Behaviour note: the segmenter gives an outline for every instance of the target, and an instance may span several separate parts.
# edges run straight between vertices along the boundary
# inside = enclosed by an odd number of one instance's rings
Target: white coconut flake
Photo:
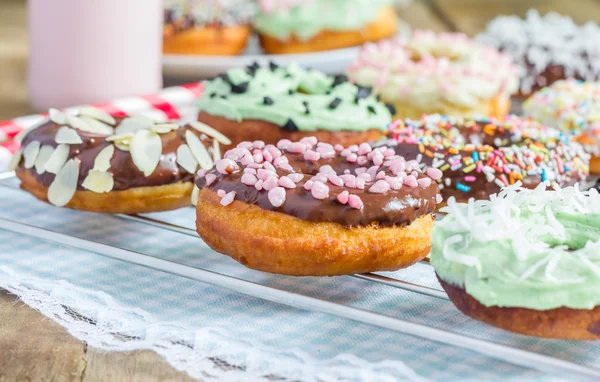
[[[100,121],[110,125],[116,125],[116,120],[111,115],[102,110],[95,107],[89,106],[84,106],[79,109],[79,116],[85,116],[93,118],[98,121]]]
[[[23,150],[21,149],[19,149],[12,157],[8,167],[9,171],[14,171],[17,167],[21,160],[23,155],[22,156]]]
[[[41,147],[38,155],[34,165],[35,168],[37,173],[41,175],[42,174],[46,172],[45,166],[54,151],[54,147],[47,145],[45,145]]]
[[[183,144],[177,148],[177,163],[186,170],[189,174],[195,174],[196,170],[198,166],[198,163],[191,151],[188,145]]]
[[[39,141],[32,141],[25,147],[23,151],[24,163],[24,168],[28,169],[32,168],[34,165],[40,150],[41,145]]]
[[[159,163],[162,152],[162,142],[159,135],[149,130],[139,130],[132,139],[129,147],[132,157],[134,163],[138,168],[147,177],[153,173]]]
[[[224,145],[231,145],[231,140],[221,133],[208,125],[198,121],[193,121],[189,123],[193,128],[205,134],[210,137],[215,139]]]
[[[63,126],[59,128],[55,137],[55,142],[59,144],[79,144],[83,143],[82,139],[77,132],[73,129],[66,126]]]
[[[111,165],[110,162],[114,154],[115,149],[116,148],[112,145],[107,146],[99,152],[94,161],[94,165],[93,170],[105,172],[109,169]]]
[[[106,193],[112,191],[114,186],[114,182],[113,177],[109,173],[102,171],[94,170],[90,170],[88,174],[82,184],[84,188],[93,192],[100,193]]]
[[[67,123],[67,114],[64,113],[56,109],[50,107],[49,112],[49,119],[53,122],[60,125],[63,125]]]
[[[69,146],[65,144],[59,144],[46,162],[45,167],[45,171],[54,174],[58,174],[58,173],[67,161],[69,153]]]
[[[202,169],[209,170],[213,167],[213,162],[206,148],[199,138],[193,133],[189,130],[186,130],[185,136],[187,143],[192,153],[196,159]]]
[[[56,206],[62,207],[69,203],[77,190],[77,184],[79,176],[79,171],[80,161],[76,159],[69,159],[55,177],[48,189],[48,200]]]

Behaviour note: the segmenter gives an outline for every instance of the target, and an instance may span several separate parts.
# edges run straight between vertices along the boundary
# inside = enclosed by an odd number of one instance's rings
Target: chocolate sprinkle
[[[298,127],[296,125],[292,120],[293,119],[288,119],[288,120],[282,127],[284,130],[292,132],[299,131]]]
[[[357,99],[360,99],[369,97],[371,95],[372,89],[371,87],[365,87],[357,85],[358,90],[356,96]]]
[[[337,97],[328,105],[329,109],[335,109],[339,106],[342,101],[340,98]]]
[[[212,92],[210,95],[210,98],[214,98],[217,97],[217,93],[216,92]]]
[[[242,94],[246,92],[248,88],[249,84],[249,81],[247,81],[236,85],[237,84],[231,84],[231,89],[232,93],[238,94]]]
[[[345,75],[336,75],[334,78],[334,80],[331,86],[332,88],[337,86],[346,82],[348,82],[348,77]]]
[[[294,93],[295,92],[291,89],[289,89],[288,92],[289,95],[293,95]]]
[[[393,104],[387,103],[385,105],[388,110],[389,110],[390,114],[392,114],[392,116],[396,114],[396,109]]]
[[[310,114],[309,106],[308,101],[302,101],[303,106],[304,104],[305,110],[305,114]]]
[[[280,67],[278,65],[271,61],[270,63],[269,61],[269,67],[271,71],[274,71]]]
[[[256,72],[260,67],[260,66],[257,62],[253,62],[252,64],[246,67],[247,71],[250,75],[254,76]]]
[[[369,113],[374,114],[376,114],[376,111],[374,107],[375,106],[369,105],[368,104],[367,108],[369,112]]]
[[[269,97],[265,96],[263,100],[263,103],[266,105],[271,105],[275,102]]]

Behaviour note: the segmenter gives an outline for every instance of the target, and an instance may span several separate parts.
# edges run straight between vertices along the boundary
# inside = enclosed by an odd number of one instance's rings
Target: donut
[[[143,116],[131,116],[124,118],[116,118],[98,109],[91,107],[81,107],[76,114],[66,114],[55,109],[50,109],[48,119],[22,135],[22,147],[14,156],[10,167],[21,181],[21,187],[39,199],[57,206],[94,212],[115,213],[141,213],[171,210],[191,205],[191,196],[195,173],[198,168],[211,169],[214,161],[221,159],[219,143],[229,143],[226,137],[197,121],[184,126],[176,123],[162,123]]]
[[[590,172],[594,174],[600,174],[600,83],[592,82],[583,82],[572,79],[556,81],[550,86],[542,89],[535,93],[523,103],[524,114],[543,123],[560,129],[567,134],[575,136],[587,152],[591,154],[590,167]]]
[[[591,81],[600,79],[600,29],[596,23],[590,22],[582,26],[576,25],[571,18],[552,12],[542,16],[535,10],[528,10],[525,20],[515,16],[499,16],[491,21],[484,32],[477,36],[476,40],[496,48],[510,56],[517,67],[520,80],[519,96],[524,99],[534,92],[559,80],[569,78]]]
[[[314,0],[310,1],[288,0],[275,1],[271,0],[259,0],[260,9],[254,20],[254,27],[258,31],[262,47],[268,54],[283,54],[316,52],[362,45],[366,42],[375,41],[394,36],[397,32],[398,26],[398,20],[392,0]]]
[[[218,55],[236,55],[241,53],[245,48],[251,33],[251,20],[257,10],[256,4],[250,0],[219,0],[203,1],[181,0],[166,0],[165,5],[163,35],[163,53],[169,54]]]
[[[380,95],[383,100],[394,105],[396,112],[395,118],[419,118],[424,114],[441,114],[465,116],[492,116],[501,118],[508,113],[511,105],[510,96],[517,90],[518,82],[516,71],[509,58],[494,49],[475,42],[462,33],[436,33],[432,31],[417,30],[410,36],[365,45],[356,59],[347,70],[350,80],[360,85],[373,87],[375,93]]]
[[[443,199],[448,200],[451,196],[460,201],[466,201],[471,198],[487,200],[489,196],[498,192],[504,187],[514,184],[519,181],[529,188],[535,188],[540,182],[549,181],[551,185],[572,185],[577,182],[584,181],[588,173],[589,156],[578,143],[556,129],[550,128],[530,119],[524,119],[514,116],[509,116],[502,119],[453,117],[438,115],[427,115],[418,120],[397,120],[389,126],[388,139],[380,142],[392,146],[397,154],[409,158],[415,158],[420,165],[422,171],[432,168],[442,171],[443,175],[438,181]]]
[[[439,191],[434,179],[442,174],[436,171],[421,173],[416,162],[402,158],[386,147],[373,148],[367,143],[347,147],[320,142],[314,137],[306,137],[297,142],[282,140],[275,145],[266,145],[262,141],[242,142],[235,148],[226,152],[223,159],[217,162],[211,171],[199,171],[193,198],[197,206],[197,231],[204,241],[216,251],[228,255],[245,266],[266,272],[297,276],[332,276],[376,271],[395,270],[411,265],[427,256],[430,248],[429,234],[435,218],[434,211],[440,199]],[[358,158],[366,159],[359,165]]]
[[[503,329],[531,336],[576,340],[600,339],[600,289],[595,287],[600,286],[600,194],[594,189],[582,193],[577,186],[547,191],[544,182],[534,189],[523,188],[517,183],[490,197],[489,201],[471,201],[461,204],[451,199],[443,210],[447,215],[433,227],[430,260],[441,284],[456,307],[470,317]]]
[[[197,102],[199,113],[198,120],[213,127],[231,139],[232,144],[226,148],[232,148],[244,141],[262,140],[267,144],[274,144],[283,138],[296,141],[309,136],[315,136],[322,142],[338,143],[347,146],[381,138],[390,122],[393,110],[371,95],[370,89],[350,84],[345,76],[332,77],[314,70],[305,70],[294,64],[284,68],[273,63],[263,67],[256,64],[243,68],[232,69],[214,79],[204,83],[204,92]]]

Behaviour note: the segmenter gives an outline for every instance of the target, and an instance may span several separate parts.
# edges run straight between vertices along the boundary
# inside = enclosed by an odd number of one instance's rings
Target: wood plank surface
[[[576,23],[583,24],[591,20],[596,21],[600,20],[600,1],[593,0],[480,0],[431,0],[433,9],[441,19],[450,25],[453,30],[460,31],[473,36],[485,29],[487,22],[499,15],[516,15],[523,17],[529,9],[535,8],[543,14],[553,11],[572,17]]]

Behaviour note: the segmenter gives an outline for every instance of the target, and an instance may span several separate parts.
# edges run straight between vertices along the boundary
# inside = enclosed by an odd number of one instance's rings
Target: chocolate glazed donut
[[[300,276],[338,275],[397,269],[409,266],[427,255],[430,247],[429,232],[433,224],[436,205],[440,199],[438,188],[433,179],[442,174],[433,170],[430,175],[421,174],[415,161],[406,161],[384,146],[374,150],[367,144],[346,148],[319,142],[313,136],[297,142],[282,140],[276,145],[266,145],[262,142],[244,142],[226,153],[211,172],[201,172],[196,180],[197,192],[197,230],[206,243],[215,250],[230,256],[248,267],[268,272]],[[362,165],[356,163],[360,157]]]
[[[199,167],[211,169],[214,159],[220,159],[219,142],[230,143],[224,136],[197,122],[184,126],[174,123],[159,123],[142,116],[114,118],[98,109],[85,107],[76,115],[68,115],[52,109],[49,119],[26,133],[22,140],[22,147],[13,160],[12,167],[22,182],[21,187],[40,199],[59,206],[96,212],[119,213],[137,213],[170,210],[190,205],[194,174]]]

